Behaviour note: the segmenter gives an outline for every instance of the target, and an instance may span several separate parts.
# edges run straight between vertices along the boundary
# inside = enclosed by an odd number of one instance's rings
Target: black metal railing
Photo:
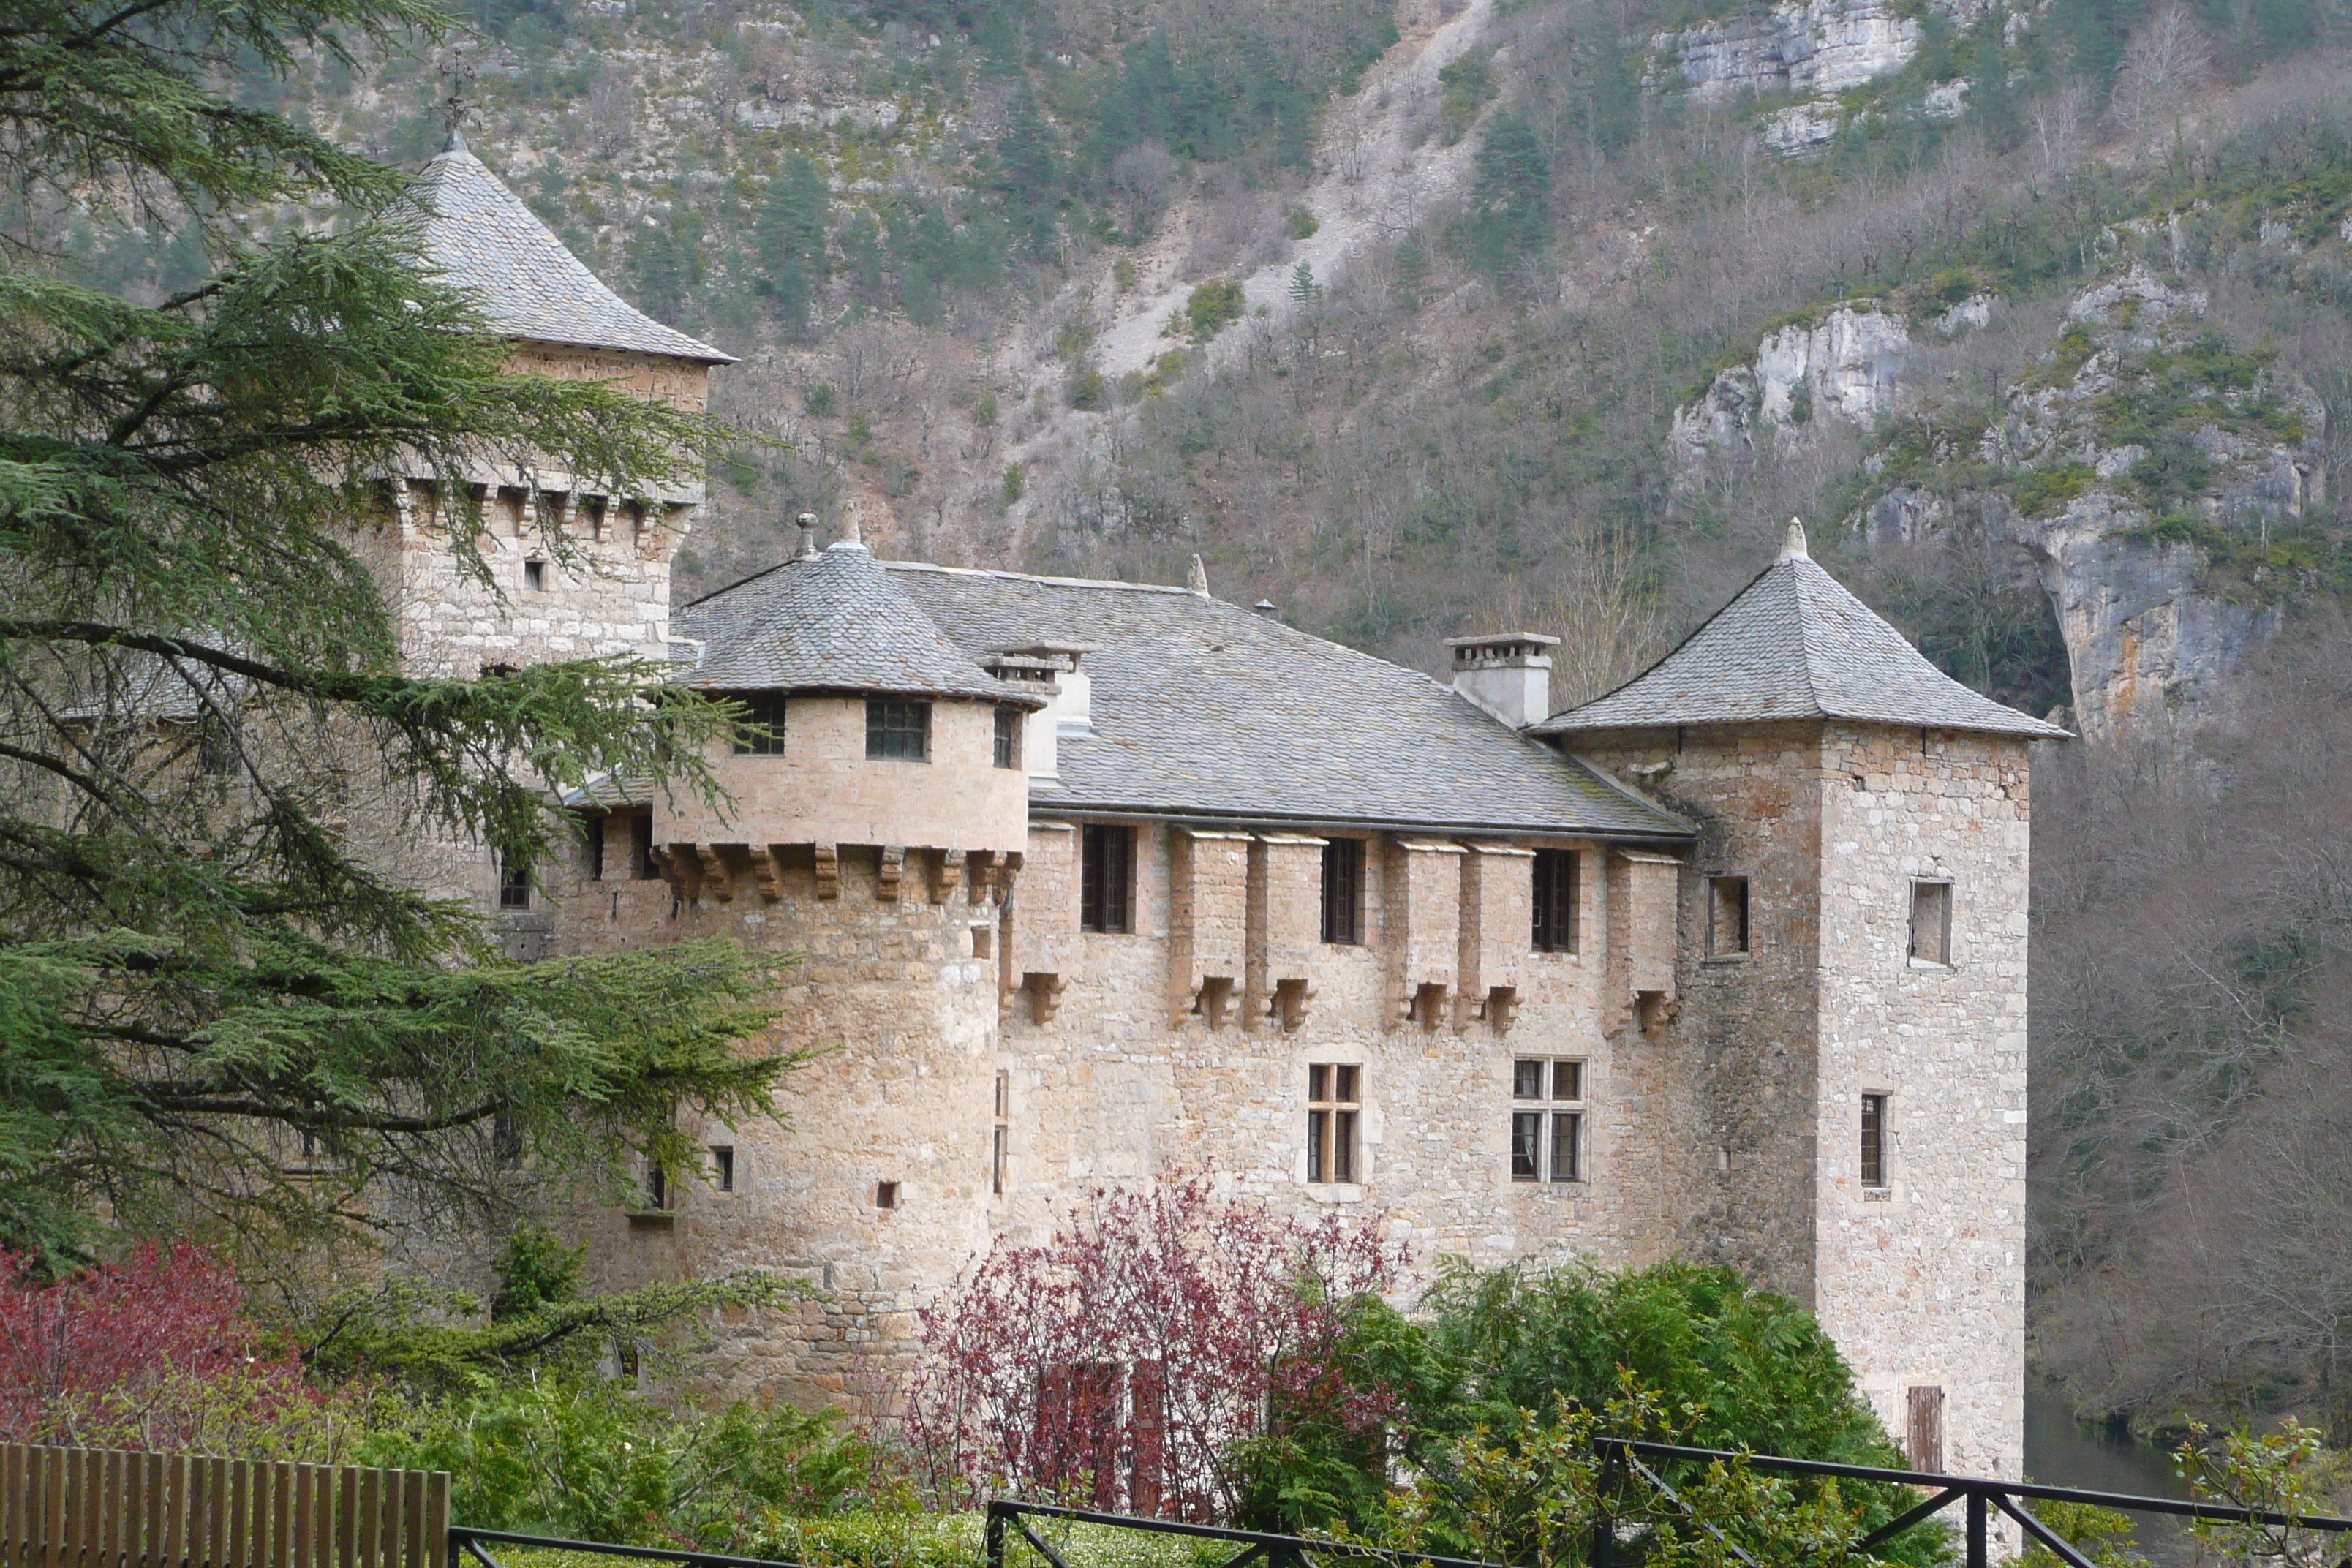
[[[1752,1470],[1916,1489],[1929,1494],[1852,1546],[1852,1554],[1865,1555],[1958,1503],[1962,1507],[1966,1568],[1989,1568],[1993,1516],[2002,1515],[2070,1568],[2096,1568],[2084,1553],[2035,1516],[2030,1504],[2046,1500],[2242,1526],[2292,1528],[2352,1536],[2352,1518],[2284,1513],[2219,1503],[2151,1498],[1977,1477],[1885,1468],[1608,1437],[1600,1441],[1601,1511],[1594,1523],[1589,1547],[1589,1568],[1614,1568],[1622,1517],[1608,1507],[1629,1483],[1646,1487],[1717,1539],[1738,1563],[1758,1568],[1751,1554],[1701,1518],[1660,1469],[1678,1463],[1743,1464]],[[996,1500],[987,1505],[983,1536],[987,1568],[1007,1568],[1007,1548],[1016,1535],[1055,1568],[1073,1568],[1066,1556],[1031,1521],[1050,1520],[1229,1542],[1237,1549],[1220,1568],[1315,1568],[1315,1561],[1368,1561],[1405,1568],[1507,1568],[1510,1565],[1317,1538],[1213,1526],[1014,1500]],[[450,1557],[469,1556],[481,1568],[504,1568],[487,1548],[495,1544],[597,1553],[625,1559],[684,1563],[692,1568],[801,1568],[795,1563],[677,1548],[614,1545],[454,1525],[449,1531]]]

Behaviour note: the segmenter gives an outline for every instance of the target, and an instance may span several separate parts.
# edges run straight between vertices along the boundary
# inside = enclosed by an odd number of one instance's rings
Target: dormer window
[[[925,701],[873,698],[866,702],[866,754],[869,760],[924,761],[928,759],[931,705]]]
[[[747,713],[732,747],[735,755],[784,755],[786,730],[786,695],[779,690],[748,693],[741,700]]]

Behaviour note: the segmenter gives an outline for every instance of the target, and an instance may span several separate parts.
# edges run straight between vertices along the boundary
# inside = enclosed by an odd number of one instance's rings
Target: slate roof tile
[[[1994,701],[1950,679],[1808,556],[1801,528],[1792,522],[1789,544],[1779,559],[1664,659],[1614,691],[1530,727],[1529,733],[1564,736],[1592,731],[1826,718],[2041,738],[2063,738],[2068,731]]]
[[[736,363],[732,357],[645,315],[609,289],[555,237],[530,209],[453,135],[450,145],[426,165],[420,184],[430,208],[425,220],[425,253],[450,283],[475,295],[491,326],[501,334],[533,341],[633,351],[717,364]]]
[[[671,675],[677,683],[715,690],[831,689],[971,697],[1037,707],[1037,696],[990,676],[923,611],[861,543],[840,541],[810,560],[795,559],[684,606],[672,616],[673,634],[702,644],[698,659]]]

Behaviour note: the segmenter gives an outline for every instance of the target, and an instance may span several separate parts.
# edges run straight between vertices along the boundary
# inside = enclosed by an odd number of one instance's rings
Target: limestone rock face
[[[1898,407],[1904,395],[1902,376],[1911,344],[1906,319],[1872,301],[1846,301],[1830,308],[1811,322],[1795,323],[1763,336],[1752,363],[1720,372],[1705,394],[1675,414],[1672,441],[1685,480],[1694,479],[1711,459],[1725,456],[1738,463],[1752,456],[1759,431],[1767,431],[1782,448],[1805,443],[1816,420],[1837,420],[1864,427]]]
[[[1903,68],[1918,51],[1923,29],[1917,6],[1896,0],[1782,0],[1767,13],[1733,16],[1654,36],[1651,44],[1661,58],[1671,60],[1694,97],[1707,99],[1748,94],[1836,93],[1889,76]],[[1930,0],[1929,8],[1964,29],[1994,6],[1994,0]]]

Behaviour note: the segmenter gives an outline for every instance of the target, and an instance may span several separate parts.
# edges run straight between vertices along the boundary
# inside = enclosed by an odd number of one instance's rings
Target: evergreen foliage
[[[131,8],[32,0],[0,26],[0,156],[28,201],[101,200],[206,235],[219,264],[201,284],[150,307],[74,283],[17,237],[0,273],[0,998],[2,1242],[60,1259],[90,1244],[98,1223],[132,1231],[205,1224],[236,1234],[347,1235],[392,1199],[426,1210],[502,1208],[527,1182],[615,1175],[640,1155],[682,1169],[681,1102],[729,1118],[764,1113],[791,1056],[737,1053],[768,1022],[761,971],[719,945],[523,967],[493,961],[467,905],[420,893],[393,844],[489,846],[503,865],[543,864],[570,829],[553,792],[604,772],[648,775],[709,794],[699,747],[732,728],[725,707],[681,694],[653,725],[643,697],[659,673],[620,659],[550,665],[467,681],[406,674],[369,557],[401,501],[440,506],[460,568],[487,584],[475,475],[554,464],[611,496],[651,496],[695,472],[719,435],[711,422],[603,384],[512,373],[471,302],[427,274],[401,176],[220,96],[214,83],[238,61],[283,76],[302,46],[347,61],[343,38],[381,44],[443,19],[412,0],[281,0],[227,8],[189,0]],[[269,203],[340,205],[342,223],[255,242],[237,225],[241,210]]]

